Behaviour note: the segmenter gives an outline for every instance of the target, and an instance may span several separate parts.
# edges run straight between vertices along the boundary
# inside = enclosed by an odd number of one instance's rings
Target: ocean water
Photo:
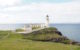
[[[72,40],[74,40],[80,42],[80,24],[50,24],[51,27],[55,27],[65,36]],[[0,30],[13,30],[17,28],[21,28],[25,25],[23,24],[0,24]]]
[[[80,42],[80,24],[52,24],[49,26],[55,27],[60,31],[61,31],[62,34],[70,39],[75,41]]]

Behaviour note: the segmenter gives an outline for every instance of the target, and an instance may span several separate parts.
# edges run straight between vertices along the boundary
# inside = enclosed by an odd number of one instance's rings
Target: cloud
[[[0,0],[0,6],[4,6],[13,5],[21,3],[21,0]]]
[[[9,7],[2,9],[0,9],[0,14],[1,12],[0,17],[1,20],[0,21],[4,21],[2,22],[0,22],[1,23],[30,23],[28,22],[33,23],[37,23],[38,22],[43,23],[43,20],[45,23],[45,18],[46,14],[49,14],[50,18],[50,22],[53,23],[80,23],[80,19],[79,21],[80,17],[80,3],[78,2],[74,2],[73,0],[73,2],[59,3],[38,3],[26,4],[19,6],[15,6]]]

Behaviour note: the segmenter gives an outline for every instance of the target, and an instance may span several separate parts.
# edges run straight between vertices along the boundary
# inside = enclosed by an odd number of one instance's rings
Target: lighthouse
[[[46,19],[46,27],[49,27],[49,16],[47,14]]]

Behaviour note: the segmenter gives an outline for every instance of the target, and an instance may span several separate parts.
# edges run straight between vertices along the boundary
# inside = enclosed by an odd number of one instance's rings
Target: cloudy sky
[[[5,23],[3,24],[10,23],[8,24],[13,23],[42,23],[46,22],[45,17],[47,14],[50,16],[50,23],[80,23],[80,0],[0,0],[0,24],[1,24]]]

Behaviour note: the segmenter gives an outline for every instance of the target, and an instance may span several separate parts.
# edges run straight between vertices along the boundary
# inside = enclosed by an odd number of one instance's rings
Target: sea
[[[80,24],[52,24],[49,26],[56,27],[63,35],[64,36],[65,36],[70,39],[77,42],[80,42]]]
[[[74,41],[80,42],[80,24],[50,24],[51,27],[56,27],[63,35],[64,36],[65,36],[70,39]],[[21,28],[25,25],[23,24],[0,24],[0,30],[14,30],[18,28]]]

